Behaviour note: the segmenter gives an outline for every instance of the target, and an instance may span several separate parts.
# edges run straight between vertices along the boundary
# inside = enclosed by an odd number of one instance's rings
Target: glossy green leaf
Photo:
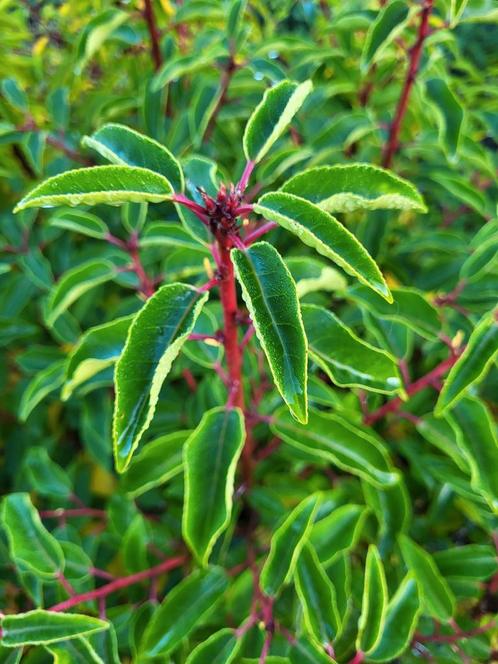
[[[409,8],[403,0],[395,0],[386,4],[379,12],[375,20],[371,25],[366,36],[362,57],[362,68],[367,69],[375,60],[379,59],[385,49],[403,29],[409,14]]]
[[[198,204],[203,205],[202,195],[201,192],[204,191],[211,196],[216,196],[219,186],[219,178],[217,172],[217,164],[213,161],[204,157],[192,156],[187,159],[182,163],[185,176],[185,184],[189,197]],[[203,245],[209,245],[212,240],[211,234],[209,230],[196,216],[196,215],[185,207],[177,204],[176,206],[178,214],[183,224],[188,232]]]
[[[460,277],[467,281],[476,281],[486,274],[492,271],[497,263],[498,257],[498,243],[496,237],[492,236],[488,239],[478,244],[470,255],[464,262],[460,270]],[[485,228],[490,224],[486,224]]]
[[[60,360],[50,365],[36,374],[27,386],[22,396],[19,407],[19,418],[24,422],[36,407],[45,397],[59,389],[63,383],[66,369],[66,364],[65,360]]]
[[[408,647],[415,631],[420,611],[419,595],[416,582],[409,573],[402,581],[388,605],[381,637],[378,643],[373,650],[369,652],[367,662],[391,662],[397,659]]]
[[[147,443],[132,459],[126,471],[122,476],[120,485],[123,491],[133,498],[137,497],[156,486],[160,486],[181,473],[183,466],[183,445],[192,432],[188,430],[184,431],[178,431],[167,434]]]
[[[140,239],[140,248],[155,247],[165,247],[169,246],[176,247],[183,247],[191,249],[199,249],[199,244],[197,240],[178,223],[172,222],[153,222],[148,223]]]
[[[175,283],[161,287],[146,303],[136,316],[129,330],[124,350],[116,366],[115,376],[116,398],[113,427],[114,453],[118,472],[124,472],[143,434],[147,429],[152,419],[163,383],[173,362],[194,326],[197,317],[209,294],[200,292],[196,289],[185,284]]]
[[[229,524],[232,508],[232,496],[234,489],[234,480],[237,463],[245,441],[244,415],[239,409],[227,410],[225,406],[207,411],[198,426],[187,440],[184,448],[185,492],[182,528],[184,538],[202,566],[206,565],[215,542]]]
[[[66,400],[70,397],[74,390],[108,367],[113,365],[119,358],[123,350],[129,328],[134,316],[126,316],[115,320],[89,329],[82,336],[79,342],[69,356],[66,371],[66,381],[62,391],[62,399]]]
[[[89,237],[100,239],[104,239],[108,231],[106,224],[97,216],[88,212],[76,209],[58,209],[50,219],[50,225],[63,229],[77,232]]]
[[[368,511],[364,506],[349,504],[336,508],[327,516],[315,523],[310,534],[310,541],[314,548],[320,561],[325,564],[329,562],[340,552],[354,547],[358,540]]]
[[[434,555],[434,559],[441,573],[446,577],[466,577],[486,581],[498,571],[498,562],[495,549],[491,545],[483,544],[470,544],[456,547],[441,551],[437,551]]]
[[[226,48],[218,42],[200,51],[190,54],[177,56],[169,60],[163,65],[154,78],[152,86],[152,91],[157,91],[169,83],[181,77],[212,66],[213,61],[226,54]]]
[[[347,282],[342,273],[319,259],[312,258],[308,256],[304,257],[296,257],[292,256],[285,261],[296,283],[297,293],[299,299],[303,298],[310,293],[318,291],[327,291],[340,293],[346,290],[347,286]]]
[[[78,614],[58,613],[38,609],[24,613],[4,616],[1,621],[2,633],[2,644],[10,647],[14,647],[58,642],[107,629],[110,625],[102,620],[92,617]]]
[[[24,113],[28,110],[28,97],[24,89],[21,88],[18,82],[15,78],[4,78],[0,84],[0,89],[2,94],[6,99],[15,109]]]
[[[27,493],[12,493],[4,498],[2,506],[2,524],[7,536],[10,554],[13,559],[26,566],[36,574],[45,577],[55,577],[64,569],[64,557],[60,544],[48,531],[42,523],[40,518]]]
[[[19,202],[14,211],[18,211],[34,207],[53,207],[61,205],[68,205],[72,206],[105,204],[114,205],[120,205],[127,202],[159,202],[171,199],[173,192],[172,186],[168,180],[162,176],[147,169],[127,166],[95,166],[97,167],[78,169],[60,174],[50,178],[33,189]]]
[[[115,164],[149,169],[165,177],[171,184],[176,192],[183,192],[184,184],[183,175],[180,165],[171,152],[158,142],[128,127],[118,124],[111,123],[105,125],[90,136],[85,136],[82,140],[83,145],[92,148],[109,161]]]
[[[418,420],[416,424],[417,431],[430,443],[448,455],[459,468],[466,472],[468,469],[468,464],[465,455],[459,447],[455,430],[451,425],[447,418],[435,418],[431,413]]]
[[[234,660],[240,648],[241,642],[236,637],[234,630],[229,628],[223,628],[213,634],[194,649],[187,658],[186,664],[231,664]]]
[[[309,544],[305,544],[299,556],[296,568],[295,577],[296,590],[302,606],[304,623],[309,634],[322,644],[330,644],[338,633],[340,625],[340,619],[338,613],[334,587],[324,570],[313,547]]]
[[[399,477],[390,463],[385,449],[376,437],[338,415],[310,410],[308,425],[304,426],[296,422],[286,413],[285,409],[281,409],[275,413],[271,427],[274,434],[313,457],[323,459],[347,472],[357,475],[379,487],[390,486],[398,481]]]
[[[312,305],[302,305],[303,320],[308,341],[310,357],[325,371],[333,383],[341,387],[358,387],[386,394],[392,394],[398,392],[403,388],[396,362],[392,357],[359,338],[331,312],[323,308]]]
[[[72,484],[66,472],[57,464],[52,461],[47,451],[44,447],[32,447],[26,454],[24,466],[27,475],[31,485],[38,493],[45,496],[66,499],[72,494]]]
[[[277,595],[284,584],[289,581],[294,571],[300,553],[308,538],[320,499],[319,495],[311,495],[296,506],[274,533],[272,537],[270,551],[261,571],[260,580],[260,586],[264,593],[271,596]]]
[[[371,483],[363,482],[362,487],[366,503],[373,511],[379,523],[379,537],[385,539],[388,543],[392,542],[394,537],[400,532],[405,532],[411,523],[412,512],[411,499],[404,481],[402,477],[397,484],[387,487],[379,488]]]
[[[369,546],[366,561],[363,594],[360,619],[358,625],[358,634],[356,645],[357,649],[367,654],[374,649],[380,641],[384,628],[388,598],[386,579],[383,564],[377,547],[373,544]]]
[[[262,196],[254,206],[254,210],[269,220],[274,221],[286,229],[295,234],[306,244],[336,263],[346,271],[373,289],[389,302],[391,301],[390,291],[378,267],[368,253],[351,232],[327,212],[313,203],[293,194],[280,192],[272,192]]]
[[[23,655],[23,648],[15,648],[17,649],[9,648],[4,646],[0,644],[0,664],[19,664]]]
[[[243,145],[246,158],[251,161],[257,163],[264,157],[271,147],[286,129],[312,89],[312,84],[310,80],[300,84],[284,80],[266,91],[261,101],[252,114],[246,125],[243,138]]]
[[[197,625],[201,620],[211,612],[227,588],[228,582],[224,572],[219,568],[212,568],[194,572],[183,580],[169,592],[165,599],[153,615],[144,634],[142,646],[142,655],[149,657],[155,657],[166,655],[176,648],[180,643]]]
[[[54,657],[54,664],[105,664],[103,659],[97,653],[88,640],[83,637],[79,637],[65,641],[61,641],[45,647]]]
[[[232,253],[236,276],[242,288],[243,297],[247,306],[259,340],[268,360],[275,384],[294,417],[302,422],[307,422],[307,343],[294,281],[278,252],[266,242],[260,242],[243,251],[235,249]]]
[[[496,470],[498,466],[498,439],[492,417],[483,402],[475,398],[465,397],[453,409],[449,418],[455,429],[458,443],[467,460],[471,475],[471,485],[474,490],[479,493],[487,500],[494,512],[498,512],[498,474]]]
[[[427,212],[423,198],[412,184],[387,170],[367,164],[344,164],[333,166],[324,166],[308,169],[294,176],[283,185],[282,191],[301,197],[332,213],[349,212],[359,209],[385,209],[412,210],[420,212]]]
[[[460,137],[464,115],[463,110],[459,102],[445,80],[438,78],[432,78],[426,82],[426,87],[429,98],[435,105],[439,112],[440,138],[449,156],[454,157],[458,149]]]
[[[436,405],[435,414],[439,416],[452,407],[463,397],[468,389],[483,379],[486,373],[498,355],[498,327],[497,312],[493,311],[484,316],[473,331],[462,354],[451,369],[445,381]]]
[[[311,640],[301,637],[292,644],[289,654],[291,664],[335,664],[335,660],[331,658],[329,654],[326,653],[324,649]]]
[[[434,618],[443,622],[448,622],[453,616],[455,609],[455,599],[447,582],[441,574],[432,556],[405,535],[399,535],[400,548],[406,565],[416,580],[423,605],[428,613]]]

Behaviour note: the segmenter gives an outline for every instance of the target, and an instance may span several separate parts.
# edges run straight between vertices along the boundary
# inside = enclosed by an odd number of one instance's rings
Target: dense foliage
[[[498,11],[492,0],[351,0],[145,0],[131,2],[104,0],[4,1],[0,1],[0,407],[2,466],[0,664],[29,663],[320,664],[329,662],[489,662],[498,652],[498,443],[494,419],[498,381],[498,222],[496,218],[498,99]]]

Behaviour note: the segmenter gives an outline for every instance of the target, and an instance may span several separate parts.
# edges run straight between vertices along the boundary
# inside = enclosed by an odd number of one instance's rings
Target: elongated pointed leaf
[[[186,660],[186,664],[231,664],[234,660],[240,648],[241,642],[236,637],[234,630],[229,628],[223,628],[213,634],[207,639],[196,647],[190,654]]]
[[[452,547],[444,551],[437,551],[434,555],[434,559],[440,571],[446,577],[465,577],[485,581],[498,571],[498,562],[495,549],[491,545],[481,544],[469,544],[464,546]]]
[[[432,556],[405,535],[399,535],[399,541],[404,561],[416,580],[423,603],[427,612],[436,619],[445,622],[451,619],[455,610],[455,598],[446,581],[439,571]]]
[[[174,360],[191,332],[202,307],[208,297],[208,293],[201,293],[193,287],[179,283],[175,283],[161,287],[146,303],[136,316],[130,328],[124,350],[117,364],[115,374],[116,399],[113,426],[114,453],[118,472],[123,472],[127,467],[143,433],[147,430],[153,416],[161,388]]]
[[[48,325],[53,326],[57,320],[68,308],[72,304],[80,297],[91,289],[112,279],[116,276],[116,269],[112,263],[104,260],[90,260],[67,271],[51,291],[47,304],[46,313],[46,320]]]
[[[409,645],[416,627],[419,614],[421,610],[417,585],[410,573],[404,578],[388,605],[381,637],[377,645],[368,655],[368,661],[377,662],[392,662],[402,654]]]
[[[297,593],[302,605],[304,622],[308,631],[319,643],[330,644],[339,632],[340,620],[337,608],[334,587],[324,570],[313,547],[308,543],[303,547],[296,566],[295,581]]]
[[[303,320],[308,341],[310,357],[323,369],[334,383],[342,387],[359,387],[381,393],[392,394],[403,389],[396,362],[391,356],[360,339],[331,312],[313,305],[302,305]]]
[[[171,246],[176,248],[181,247],[197,250],[199,249],[199,242],[186,230],[179,223],[171,222],[153,222],[148,223],[140,239],[140,245],[142,248],[151,247],[164,247]]]
[[[286,129],[312,89],[312,84],[310,80],[300,84],[284,80],[265,92],[262,100],[249,119],[245,129],[243,140],[244,151],[247,159],[256,163],[262,159],[271,147]]]
[[[390,464],[386,451],[378,439],[342,417],[310,409],[308,425],[303,426],[293,420],[283,408],[275,413],[271,426],[273,433],[287,442],[313,456],[327,461],[350,473],[357,475],[379,487],[390,486],[398,481],[399,477]]]
[[[278,252],[269,243],[261,242],[251,246],[247,251],[233,250],[232,254],[237,278],[242,288],[242,292],[258,337],[268,360],[275,384],[294,417],[302,422],[307,422],[307,343],[294,281]]]
[[[85,637],[78,637],[73,639],[65,641],[61,641],[45,647],[54,657],[55,664],[106,664]]]
[[[136,498],[147,491],[168,481],[179,474],[183,468],[183,445],[193,431],[185,430],[167,434],[147,443],[139,453],[133,457],[127,470],[122,476],[121,485],[122,490],[132,498]]]
[[[25,459],[25,468],[31,486],[40,494],[49,497],[68,499],[72,493],[72,483],[65,471],[56,463],[51,459],[47,451],[44,447],[34,447],[28,450]]]
[[[367,654],[376,647],[382,636],[388,600],[387,586],[383,564],[376,546],[371,544],[367,553],[361,614],[359,621],[356,648]]]
[[[296,235],[307,245],[315,249],[321,254],[335,262],[347,272],[355,277],[378,293],[390,303],[392,300],[389,289],[376,263],[352,233],[327,212],[311,202],[293,194],[281,192],[272,192],[262,196],[254,207],[255,211],[269,220],[274,221]]]
[[[228,410],[224,407],[213,409],[205,413],[198,426],[186,442],[184,450],[185,494],[182,529],[184,538],[201,564],[205,565],[217,539],[229,524],[232,508],[232,498],[236,465],[244,444],[245,438],[244,416],[240,409]]]
[[[427,209],[421,196],[412,184],[387,170],[367,164],[343,164],[335,166],[323,166],[309,169],[294,176],[283,185],[282,191],[304,198],[331,213],[353,211],[357,209],[393,209],[426,212]]]
[[[426,87],[429,98],[435,105],[439,115],[439,122],[440,128],[439,133],[440,139],[449,156],[454,157],[458,149],[464,115],[463,110],[458,100],[444,79],[438,78],[434,78],[426,81]]]
[[[108,232],[108,228],[104,222],[97,216],[86,211],[70,209],[59,209],[50,219],[50,225],[60,228],[77,232],[87,236],[103,240]]]
[[[463,353],[451,369],[445,381],[435,408],[435,414],[440,415],[455,405],[464,395],[468,388],[477,383],[483,378],[498,354],[498,326],[497,313],[491,312],[485,315],[473,331]]]
[[[336,664],[334,660],[328,655],[322,647],[318,645],[313,640],[302,637],[295,641],[292,646],[289,655],[291,664]]]
[[[60,544],[43,525],[40,518],[27,493],[13,493],[4,498],[2,508],[2,524],[7,536],[10,554],[13,559],[24,565],[38,575],[46,577],[54,577],[64,569],[64,556]]]
[[[409,13],[409,8],[403,0],[394,0],[383,7],[370,27],[366,37],[362,57],[362,68],[365,70],[380,56],[385,49],[403,29]]]
[[[19,408],[19,416],[22,421],[25,421],[38,404],[46,397],[60,388],[64,381],[64,377],[66,369],[66,364],[65,360],[60,360],[50,365],[36,374],[26,388],[22,396]]]
[[[268,595],[276,596],[284,584],[288,582],[294,570],[301,551],[309,536],[319,501],[319,495],[312,495],[307,498],[297,505],[275,532],[272,538],[270,552],[261,571],[260,582],[261,589]]]
[[[176,648],[181,641],[189,634],[204,617],[210,613],[227,588],[228,582],[224,572],[219,568],[212,568],[207,570],[197,571],[185,578],[174,588],[168,594],[153,616],[144,634],[142,645],[143,655],[149,657],[156,657],[167,654]]]
[[[2,644],[11,647],[58,642],[108,629],[109,624],[102,620],[85,615],[58,613],[39,609],[31,611],[3,617],[1,622],[2,632]]]
[[[351,548],[355,545],[359,538],[368,509],[363,506],[350,504],[341,506],[334,510],[327,516],[315,523],[310,534],[310,542],[317,554],[319,559],[322,563],[328,563],[340,552]]]
[[[177,192],[183,191],[184,185],[183,175],[180,165],[171,152],[157,141],[123,125],[111,123],[105,125],[93,134],[82,139],[83,144],[94,149],[106,159],[117,165],[125,165],[144,168],[148,169],[165,177]]]
[[[125,166],[98,166],[90,168],[76,169],[50,178],[36,187],[19,202],[14,211],[35,207],[53,207],[61,205],[67,205],[71,206],[104,204],[119,205],[128,202],[159,202],[171,199],[173,192],[172,186],[168,180],[162,176],[147,169]]]

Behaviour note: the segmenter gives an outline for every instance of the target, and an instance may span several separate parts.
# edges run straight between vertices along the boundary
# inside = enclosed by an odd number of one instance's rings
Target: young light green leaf
[[[443,622],[448,622],[453,616],[455,609],[455,598],[446,581],[439,571],[431,555],[405,535],[401,534],[399,538],[400,547],[406,565],[416,579],[423,605],[428,613],[434,618]]]
[[[484,544],[470,544],[462,546],[452,547],[444,551],[438,551],[433,555],[438,568],[445,577],[466,577],[478,580],[485,581],[498,571],[498,561],[494,547]]]
[[[187,441],[184,448],[185,493],[182,526],[183,536],[201,565],[206,565],[215,542],[230,522],[236,465],[244,444],[245,438],[244,416],[240,409],[227,410],[225,406],[208,411]]]
[[[182,640],[191,632],[204,617],[210,613],[227,588],[228,581],[223,570],[217,567],[204,570],[199,570],[184,579],[168,593],[165,599],[152,617],[144,634],[142,645],[143,655],[150,658],[166,655],[177,647]]]
[[[79,342],[69,356],[66,373],[66,381],[62,391],[62,399],[67,401],[75,389],[103,370],[117,361],[124,347],[128,331],[134,316],[130,315],[115,320],[89,329],[82,335]]]
[[[274,434],[311,456],[323,459],[347,472],[357,475],[381,488],[395,484],[399,481],[399,476],[391,465],[385,449],[377,438],[349,421],[337,415],[314,410],[310,410],[308,426],[303,426],[293,420],[284,409],[280,409],[274,415],[271,427]]]
[[[53,207],[61,205],[75,206],[80,205],[95,205],[99,204],[120,205],[127,202],[158,202],[170,200],[173,194],[173,187],[166,178],[147,169],[127,166],[96,166],[89,168],[77,169],[51,177],[36,187],[23,198],[15,208],[14,212],[34,207]]]
[[[172,432],[160,437],[146,444],[137,455],[133,457],[126,471],[121,478],[121,489],[132,498],[136,498],[147,491],[168,481],[179,474],[183,468],[183,461],[182,457],[184,444],[191,434],[190,430]]]
[[[293,194],[280,192],[271,192],[262,196],[254,206],[254,210],[269,220],[274,221],[286,229],[295,234],[306,244],[336,263],[347,272],[355,277],[378,293],[390,303],[392,298],[388,287],[376,263],[352,233],[327,212],[311,202]]]
[[[51,459],[47,451],[44,447],[34,447],[29,449],[26,455],[24,465],[31,486],[40,494],[49,497],[55,497],[65,499],[72,495],[72,483],[65,471]]]
[[[261,571],[260,584],[262,591],[269,596],[276,596],[284,584],[288,582],[294,570],[301,551],[308,538],[318,506],[320,497],[317,493],[310,496],[297,505],[273,534],[270,551]]]
[[[449,156],[453,157],[457,154],[464,115],[463,110],[459,102],[444,79],[438,78],[434,78],[426,81],[426,87],[429,99],[434,103],[439,114],[440,138]]]
[[[364,72],[375,60],[379,59],[382,53],[386,48],[404,28],[409,12],[409,8],[404,0],[394,0],[384,6],[370,26],[365,41],[362,57],[362,61],[361,65]]]
[[[330,644],[336,636],[340,627],[340,620],[337,608],[334,587],[324,570],[313,547],[309,544],[305,544],[298,559],[295,575],[296,590],[302,606],[304,623],[308,632],[321,644]]]
[[[264,157],[271,147],[286,129],[312,89],[312,84],[309,80],[301,84],[284,80],[266,91],[263,98],[250,117],[245,128],[243,139],[243,146],[245,155],[248,160],[257,163]]]
[[[369,510],[363,506],[351,504],[336,508],[327,516],[315,523],[310,534],[310,542],[313,546],[321,562],[327,564],[340,552],[354,547],[359,538],[364,522]]]
[[[486,373],[498,355],[498,310],[486,314],[474,329],[462,354],[451,369],[445,381],[437,402],[435,410],[436,416],[440,416],[455,405],[465,394],[468,389],[483,379]]]
[[[66,209],[63,208],[56,211],[49,221],[50,225],[60,228],[77,232],[89,237],[100,239],[104,239],[108,232],[108,227],[99,217],[91,213],[84,211],[70,208]]]
[[[427,212],[423,198],[412,184],[387,170],[367,164],[342,164],[335,166],[324,166],[308,169],[294,176],[283,185],[282,191],[304,198],[330,213],[349,212],[359,209],[371,210],[384,209],[411,210],[419,212]]]
[[[116,399],[113,426],[114,453],[117,471],[124,473],[143,434],[147,429],[152,419],[162,385],[176,357],[191,331],[203,305],[208,297],[208,293],[201,293],[192,286],[179,283],[174,283],[162,287],[150,298],[136,316],[129,330],[125,347],[116,367],[115,374]]]
[[[4,498],[2,506],[2,525],[6,532],[9,545],[9,551],[12,559],[24,565],[37,575],[45,577],[55,577],[64,569],[64,557],[60,544],[43,525],[40,518],[27,493],[12,493]]]
[[[421,610],[417,585],[410,573],[402,581],[388,605],[381,637],[374,649],[368,653],[368,662],[393,662],[403,653],[410,643],[417,624],[419,614]]]
[[[229,628],[223,628],[213,634],[194,649],[187,658],[185,664],[231,664],[236,656],[241,646],[241,641],[237,639],[234,630]]]
[[[66,360],[60,360],[51,364],[47,367],[36,374],[27,386],[22,395],[19,407],[19,418],[25,422],[35,408],[45,397],[59,389],[63,383],[66,369]]]
[[[315,305],[302,305],[303,320],[308,341],[310,357],[325,371],[333,383],[341,387],[359,387],[369,390],[386,394],[392,394],[402,390],[402,384],[397,365],[393,358],[385,352],[360,339],[331,312]]]
[[[1,621],[2,633],[2,644],[11,647],[53,643],[108,629],[110,624],[105,621],[89,616],[78,614],[59,613],[37,609],[29,612],[3,616]]]
[[[83,637],[77,637],[70,640],[62,641],[46,646],[46,648],[54,657],[54,664],[105,664],[104,660],[100,657],[87,639]]]
[[[95,259],[85,262],[67,271],[56,284],[52,290],[49,297],[45,314],[47,324],[52,327],[57,320],[68,308],[72,304],[80,297],[91,289],[112,279],[116,276],[116,269],[114,265],[108,261]]]
[[[168,149],[153,139],[123,125],[111,123],[105,125],[90,136],[85,136],[82,140],[83,144],[95,150],[106,159],[114,164],[145,168],[161,175],[169,181],[177,193],[183,191],[184,185],[183,174],[179,163]]]
[[[243,251],[235,249],[232,253],[236,276],[242,288],[243,297],[247,306],[259,340],[268,360],[275,384],[294,417],[304,424],[307,420],[307,343],[295,284],[289,271],[279,254],[272,246],[265,242],[260,242]]]
[[[367,553],[361,613],[358,625],[358,634],[356,642],[357,649],[367,654],[377,646],[383,633],[388,599],[387,586],[383,564],[378,550],[375,545],[370,545]]]

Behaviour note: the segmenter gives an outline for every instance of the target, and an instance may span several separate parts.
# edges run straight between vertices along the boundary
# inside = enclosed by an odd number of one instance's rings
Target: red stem
[[[72,517],[90,517],[106,519],[108,514],[104,510],[89,508],[83,508],[66,509],[60,508],[53,510],[44,510],[40,511],[40,516],[43,518],[51,518]]]
[[[119,578],[95,590],[79,594],[53,606],[49,610],[56,612],[61,612],[81,603],[97,600],[119,590],[138,583],[147,579],[156,577],[166,572],[181,566],[185,561],[185,557],[176,557],[164,561],[156,566],[129,576]]]
[[[447,635],[440,634],[426,635],[415,634],[414,641],[424,643],[422,642],[445,643],[454,643],[460,640],[469,638],[483,634],[496,627],[498,623],[495,621],[491,621],[480,627],[465,632],[463,631],[459,631],[453,634]]]
[[[244,192],[246,188],[251,175],[255,167],[255,162],[248,160],[246,164],[240,180],[237,186],[237,191]]]
[[[387,142],[384,151],[382,161],[382,166],[388,168],[391,166],[393,158],[399,146],[399,136],[404,117],[406,113],[410,96],[418,71],[423,50],[424,43],[429,33],[429,19],[433,6],[433,0],[425,0],[422,7],[417,39],[411,51],[408,69],[404,84],[393,121],[391,125]]]
[[[245,237],[244,243],[247,247],[260,237],[265,234],[279,226],[276,222],[269,222],[261,225],[254,230]]]
[[[160,35],[156,22],[152,4],[152,0],[144,0],[144,6],[143,13],[148,29],[151,41],[151,53],[156,72],[161,67],[162,63],[162,57],[159,43]]]

